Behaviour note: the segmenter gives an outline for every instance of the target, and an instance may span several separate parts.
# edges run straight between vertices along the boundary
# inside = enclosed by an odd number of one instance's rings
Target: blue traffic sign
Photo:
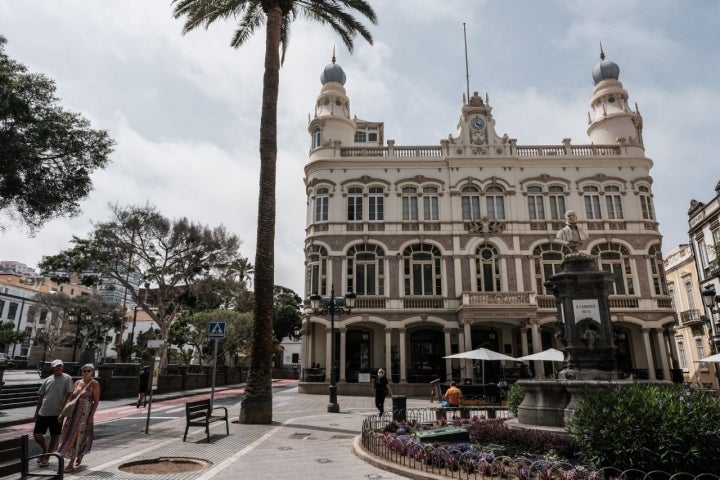
[[[225,338],[225,332],[226,322],[210,322],[209,327],[209,338]]]

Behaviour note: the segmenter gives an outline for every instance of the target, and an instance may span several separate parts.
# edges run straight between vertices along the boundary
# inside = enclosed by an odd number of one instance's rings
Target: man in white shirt
[[[38,399],[35,414],[35,424],[33,435],[35,440],[45,453],[49,453],[55,451],[58,445],[62,429],[58,417],[63,407],[72,394],[73,383],[71,376],[63,372],[63,360],[56,359],[51,362],[52,375],[45,379],[38,391]],[[48,457],[42,457],[39,461],[41,466],[47,466],[49,461]],[[50,434],[50,443],[46,444],[45,435],[49,428]]]

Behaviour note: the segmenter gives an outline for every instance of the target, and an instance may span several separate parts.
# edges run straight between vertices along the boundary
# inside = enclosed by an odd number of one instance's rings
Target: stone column
[[[463,351],[467,352],[472,350],[471,325],[469,321],[466,320],[463,326],[464,334],[465,346]],[[470,378],[474,378],[474,373],[472,368],[473,364],[472,360],[468,359],[464,360],[465,376]]]
[[[386,377],[391,383],[392,379],[392,373],[391,350],[391,338],[392,328],[385,328],[385,363]]]
[[[521,334],[521,351],[522,355],[520,356],[525,356],[529,354],[528,344],[527,341],[527,333],[528,327],[524,326],[520,328]]]
[[[537,321],[533,319],[531,322],[531,335],[534,353],[542,352],[542,342]],[[544,362],[540,360],[536,360],[534,363],[535,376],[539,379],[545,379],[544,368]]]
[[[451,353],[451,337],[452,329],[448,328],[443,329],[444,336],[444,340],[445,356],[450,355]],[[448,358],[445,361],[446,377],[452,373],[452,360]]]
[[[656,380],[655,368],[655,364],[652,355],[651,343],[649,333],[650,335],[650,329],[642,329],[644,346],[645,348],[646,359],[648,367],[648,378],[651,380]]]
[[[667,350],[668,346],[666,340],[666,336],[664,330],[656,331],[656,336],[657,336],[660,349],[660,356],[662,364],[661,366],[663,373],[664,379],[667,380],[672,381],[672,377],[670,371],[668,367],[669,364],[667,354]]]
[[[347,328],[340,328],[340,349],[339,382],[343,383],[346,382],[346,338]]]
[[[400,366],[400,383],[407,383],[406,372],[406,330],[403,328],[398,329],[399,335],[399,344]]]

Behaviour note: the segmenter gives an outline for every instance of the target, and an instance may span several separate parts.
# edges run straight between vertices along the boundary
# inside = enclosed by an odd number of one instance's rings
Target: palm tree
[[[260,162],[258,217],[254,278],[253,335],[249,374],[239,417],[241,424],[270,424],[272,420],[272,386],[271,381],[273,346],[273,300],[274,278],[275,198],[277,143],[277,103],[279,87],[279,70],[286,53],[291,24],[299,15],[330,26],[340,37],[351,53],[354,46],[354,37],[359,34],[372,45],[372,38],[368,30],[351,15],[354,11],[361,14],[374,24],[376,20],[375,12],[366,0],[173,0],[175,18],[186,17],[183,34],[202,26],[207,28],[217,20],[240,19],[230,45],[237,48],[243,45],[260,26],[266,25],[265,60],[259,146]]]

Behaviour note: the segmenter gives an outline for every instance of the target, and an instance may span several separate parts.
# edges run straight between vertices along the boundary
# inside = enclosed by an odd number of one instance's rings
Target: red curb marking
[[[100,424],[105,423],[122,418],[126,418],[147,411],[138,409],[133,402],[133,404],[103,409],[96,412],[95,423]],[[151,413],[165,411],[184,404],[189,401],[201,400],[210,398],[210,392],[199,394],[164,400],[157,400]],[[4,432],[0,433],[0,439],[7,439],[16,437],[13,432],[23,431],[28,433],[31,437],[34,424],[34,422],[14,425],[3,428]],[[243,386],[237,388],[227,389],[215,392],[214,398],[224,398],[243,393],[245,389]],[[298,382],[296,380],[281,379],[272,382],[273,387],[286,385]]]

